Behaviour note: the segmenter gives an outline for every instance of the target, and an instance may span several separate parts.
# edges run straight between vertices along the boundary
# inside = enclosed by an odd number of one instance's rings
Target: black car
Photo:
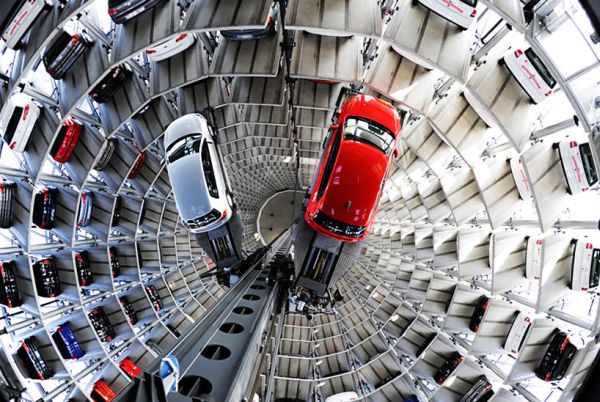
[[[56,205],[58,194],[58,190],[54,187],[47,187],[35,194],[34,201],[34,205],[32,217],[33,223],[42,229],[49,230],[54,227]]]
[[[0,263],[0,304],[4,305],[10,308],[22,305],[22,302],[19,295],[19,291],[17,286],[15,273],[16,269],[16,265],[14,261],[4,261]]]
[[[462,397],[459,402],[487,402],[494,394],[491,383],[487,379],[485,376],[480,376],[474,385]]]
[[[109,74],[104,77],[92,90],[89,95],[93,101],[101,104],[109,100],[123,85],[128,78],[132,76],[132,71],[125,63],[111,69]],[[96,168],[98,170],[102,170],[97,168]]]
[[[270,11],[269,16],[266,23],[264,27],[259,29],[233,30],[224,30],[220,31],[221,35],[228,40],[239,41],[259,40],[260,39],[272,36],[276,33],[276,29],[277,9],[273,6]]]
[[[177,337],[180,337],[181,334],[180,333],[175,327],[170,324],[167,324],[166,326],[170,331],[171,333]]]
[[[122,24],[132,19],[138,15],[150,9],[164,0],[109,0],[108,4],[109,8],[108,13],[112,20],[116,24]]]
[[[109,261],[113,278],[120,276],[120,265],[118,256],[116,248],[112,247],[109,247]]]
[[[112,218],[111,225],[113,227],[118,225],[120,220],[121,214],[121,198],[118,194],[115,198],[115,200]]]
[[[35,337],[29,337],[21,342],[21,345],[17,351],[17,355],[27,372],[28,378],[44,380],[51,378],[54,375],[54,371],[49,367],[43,358],[38,349]]]
[[[137,315],[133,306],[128,300],[125,296],[123,296],[119,298],[120,303],[131,325],[135,325],[138,321]]]
[[[76,269],[79,281],[80,286],[90,286],[93,282],[93,278],[89,256],[88,251],[83,251],[75,253],[75,259]]]
[[[47,71],[53,79],[59,80],[63,78],[66,73],[87,47],[91,46],[93,42],[83,33],[79,33],[72,35],[64,31],[59,36],[46,50],[43,55],[42,60]]]
[[[474,332],[478,332],[480,324],[483,318],[484,314],[487,309],[489,305],[490,299],[485,296],[481,296],[478,301],[470,320],[469,329]]]
[[[5,229],[12,227],[12,217],[13,201],[14,193],[16,189],[16,184],[13,182],[5,182],[0,184],[0,228]]]
[[[108,342],[114,339],[116,335],[113,327],[108,318],[100,306],[92,310],[88,315],[94,329],[102,342]]]
[[[444,383],[444,382],[456,368],[464,359],[458,352],[453,352],[448,358],[442,365],[438,370],[434,376],[436,383],[440,385]]]
[[[56,260],[54,256],[37,261],[33,265],[34,275],[36,287],[39,296],[50,298],[56,297],[62,293],[60,281],[56,264]]]
[[[155,311],[159,311],[162,309],[163,305],[161,297],[156,289],[153,285],[149,285],[145,287],[145,289],[147,294]]]
[[[543,358],[539,366],[536,368],[535,373],[537,377],[547,382],[552,381],[557,381],[562,379],[570,364],[577,350],[577,349],[570,341],[567,334],[559,330],[556,330]]]

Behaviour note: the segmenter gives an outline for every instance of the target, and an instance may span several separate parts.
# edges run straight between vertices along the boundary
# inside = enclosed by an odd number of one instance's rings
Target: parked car
[[[139,153],[127,177],[129,179],[135,179],[139,173],[146,159],[146,152],[144,151]]]
[[[418,2],[436,14],[458,26],[461,30],[465,30],[469,28],[475,20],[477,13],[476,9],[478,0],[412,0],[413,6]]]
[[[116,335],[113,327],[108,318],[101,307],[97,307],[92,310],[88,315],[93,327],[101,341],[102,342],[109,342],[114,339]]]
[[[589,143],[585,142],[580,144],[575,141],[562,141],[554,145],[558,150],[562,168],[567,186],[567,192],[570,194],[577,194],[589,190],[589,188],[598,182],[598,174],[593,159]]]
[[[63,121],[58,135],[51,149],[50,154],[55,161],[59,163],[67,163],[80,137],[80,135],[83,129],[83,125],[71,116]]]
[[[7,145],[14,151],[20,153],[24,151],[30,136],[41,111],[32,97],[23,93],[15,93],[9,97],[0,114],[0,134]]]
[[[101,171],[107,167],[110,160],[118,142],[118,140],[114,138],[108,138],[103,144],[99,152],[99,157],[94,166],[94,170]]]
[[[368,95],[361,94],[353,97],[343,105],[336,123],[330,127],[326,144],[316,173],[304,219],[312,229],[326,236],[340,241],[355,242],[363,240],[367,235],[373,223],[384,186],[391,169],[394,154],[396,154],[396,142],[401,130],[400,116],[392,105],[382,100]]]
[[[121,215],[121,204],[122,204],[120,195],[115,196],[113,212],[111,223],[111,226],[116,227],[119,223]]]
[[[22,341],[21,345],[17,351],[17,355],[27,372],[28,378],[44,380],[49,379],[54,375],[54,371],[52,369],[46,362],[42,356],[37,346],[36,338],[32,336]]]
[[[559,330],[555,330],[553,337],[540,364],[534,371],[537,377],[547,382],[552,381],[558,381],[562,379],[570,364],[577,350],[577,348],[571,343],[567,334]]]
[[[0,264],[0,304],[12,308],[17,307],[22,305],[16,280],[15,270],[16,272],[16,265],[14,261],[2,261]]]
[[[114,24],[122,24],[134,18],[140,14],[153,8],[163,0],[109,0],[108,5],[108,13]]]
[[[459,402],[486,402],[491,399],[494,394],[491,383],[487,379],[484,375],[481,375],[475,383],[460,400]]]
[[[118,256],[116,248],[112,247],[109,247],[109,260],[111,268],[111,270],[113,278],[117,278],[120,274],[120,265]]]
[[[54,41],[52,44],[47,47],[42,57],[42,60],[48,74],[53,78],[57,80],[63,79],[65,75],[75,62],[83,53],[85,49],[93,44],[92,40],[84,33],[77,33],[72,35],[64,30]]]
[[[272,36],[276,33],[276,25],[278,12],[275,3],[271,8],[266,22],[264,28],[258,29],[227,30],[221,30],[220,32],[223,37],[228,40],[237,41],[259,40],[260,39]]]
[[[456,368],[464,359],[458,352],[453,352],[438,370],[434,376],[435,382],[440,385],[444,383],[444,382]]]
[[[153,307],[157,312],[161,310],[163,306],[162,299],[155,287],[156,286],[150,285],[149,285],[145,287],[146,292],[150,300]]]
[[[4,40],[7,47],[12,49],[16,49],[20,47],[23,38],[30,28],[44,11],[52,8],[53,4],[52,0],[18,0],[8,2],[8,4],[3,4],[6,12],[1,14],[5,15],[0,28],[2,31],[2,40]]]
[[[228,194],[226,174],[223,170],[213,138],[212,131],[204,117],[199,114],[189,114],[179,118],[170,124],[165,133],[164,145],[166,150],[167,168],[177,207],[183,221],[190,231],[198,233],[210,231],[228,222],[232,215],[233,202]]]
[[[92,90],[89,94],[92,100],[100,104],[107,101],[123,86],[124,82],[132,76],[132,70],[124,63],[113,68]]]
[[[133,361],[128,358],[124,358],[119,364],[119,367],[132,379],[140,375],[141,374],[141,370]]]
[[[541,60],[530,47],[524,51],[519,49],[505,55],[500,61],[500,64],[505,64],[509,71],[527,94],[533,103],[539,103],[552,94],[553,89],[557,83],[553,76]]]
[[[470,320],[469,327],[470,330],[476,333],[479,329],[479,326],[483,318],[485,312],[489,306],[490,300],[487,296],[481,296],[478,301],[476,305]]]
[[[128,300],[127,297],[123,296],[119,298],[119,301],[131,325],[135,325],[138,321],[137,315],[133,306]]]
[[[84,287],[93,284],[93,276],[88,252],[84,250],[80,252],[75,253],[75,263],[80,286]]]
[[[116,397],[116,393],[108,386],[104,380],[99,380],[95,382],[91,392],[90,397],[94,402],[110,402]]]
[[[80,345],[70,327],[69,323],[63,323],[57,328],[55,332],[52,336],[62,357],[65,359],[69,359],[76,360],[83,357],[84,353],[81,348]]]
[[[33,264],[34,277],[37,291],[39,296],[50,298],[54,298],[62,293],[61,285],[56,264],[56,260],[54,256],[42,259]]]
[[[525,337],[531,326],[532,320],[530,315],[524,312],[519,311],[515,316],[508,334],[505,341],[504,346],[505,350],[511,353],[518,353],[521,348],[525,339]]]
[[[12,227],[13,204],[13,200],[16,189],[16,184],[13,182],[4,182],[0,184],[0,228],[5,229]]]
[[[81,201],[79,207],[77,221],[77,227],[85,227],[89,225],[90,221],[93,202],[93,193],[88,190],[84,190],[81,194]]]
[[[528,200],[532,198],[532,190],[526,175],[523,163],[521,157],[515,156],[509,159],[509,163],[511,171],[519,196],[523,200]]]
[[[597,287],[599,283],[600,269],[600,249],[595,247],[593,243],[582,239],[575,240],[575,249],[572,260],[571,271],[571,278],[570,289],[578,291],[586,291]]]
[[[341,402],[356,401],[360,399],[357,393],[353,391],[348,391],[350,392],[345,392],[336,394],[328,397],[325,400],[325,402]]]
[[[34,207],[32,217],[33,223],[42,229],[49,230],[54,227],[56,206],[58,194],[58,190],[54,187],[46,187],[34,195]]]
[[[195,35],[193,34],[182,33],[175,37],[164,40],[155,45],[148,48],[145,51],[149,60],[153,62],[158,62],[172,57],[177,54],[182,52],[194,44],[195,40]]]
[[[543,239],[537,236],[528,236],[527,239],[526,262],[525,269],[525,274],[526,278],[532,280],[536,280],[540,279],[542,263]]]

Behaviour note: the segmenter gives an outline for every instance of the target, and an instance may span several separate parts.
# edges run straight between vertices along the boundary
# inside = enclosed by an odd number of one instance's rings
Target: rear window
[[[579,148],[585,174],[589,185],[592,186],[598,181],[598,177],[596,169],[594,163],[591,150],[589,143],[580,144]]]
[[[23,111],[23,108],[17,106],[15,107],[12,115],[7,126],[4,139],[9,146],[11,143],[22,115]]]
[[[547,85],[552,88],[556,85],[556,81],[551,74],[547,68],[541,60],[530,47],[525,52],[528,59],[535,68]]]
[[[185,156],[198,153],[200,148],[201,141],[201,137],[187,137],[180,140],[174,144],[167,153],[168,161],[170,164]]]

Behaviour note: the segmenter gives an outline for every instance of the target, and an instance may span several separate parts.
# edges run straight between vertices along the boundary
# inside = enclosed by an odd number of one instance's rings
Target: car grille
[[[361,237],[366,231],[366,226],[357,226],[344,223],[337,220],[327,215],[320,211],[318,211],[313,217],[314,221],[320,226],[324,228],[333,233],[348,237],[357,238]]]

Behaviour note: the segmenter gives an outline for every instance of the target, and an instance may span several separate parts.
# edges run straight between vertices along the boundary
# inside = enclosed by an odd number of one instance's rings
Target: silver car
[[[177,207],[183,222],[193,232],[199,233],[209,231],[221,226],[231,218],[233,203],[226,184],[226,179],[217,150],[213,141],[211,129],[208,125],[206,120],[201,114],[189,114],[179,118],[170,124],[165,133],[164,145],[166,150],[167,168]]]

